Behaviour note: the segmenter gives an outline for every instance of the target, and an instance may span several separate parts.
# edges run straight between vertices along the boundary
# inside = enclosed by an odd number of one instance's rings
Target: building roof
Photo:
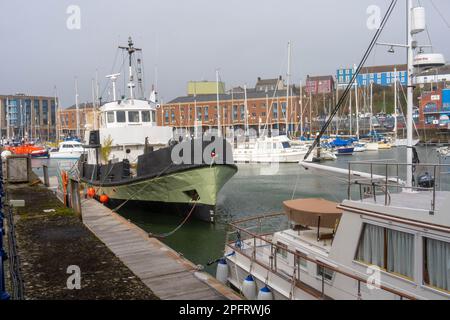
[[[93,108],[93,104],[91,103],[80,103],[79,105],[79,109],[91,109]],[[74,110],[76,109],[76,105],[72,105],[72,106],[66,108],[61,111]]]
[[[405,64],[401,64],[403,65],[391,65],[375,66],[363,67],[361,70],[360,74],[380,73],[384,72],[393,71],[395,70],[393,69],[397,69],[397,71],[407,71],[407,65]]]
[[[256,85],[256,87],[261,86],[275,86],[279,84],[279,83],[283,81],[281,75],[279,78],[271,79],[261,79],[259,76]]]
[[[334,80],[334,77],[330,75],[324,76],[309,76],[308,74],[307,79],[307,81],[318,81],[331,80],[329,79]]]
[[[200,95],[195,97],[193,96],[186,96],[178,97],[165,104],[178,104],[185,103],[204,102],[216,102],[217,98],[216,94],[211,95]],[[220,101],[242,100],[246,99],[243,92],[227,92],[229,93],[219,95]],[[254,89],[247,89],[247,99],[265,99],[266,97],[266,91],[257,91]],[[267,92],[268,99],[272,99],[274,97],[286,97],[286,90],[273,90]],[[293,91],[294,95],[298,95],[298,91],[294,87]]]

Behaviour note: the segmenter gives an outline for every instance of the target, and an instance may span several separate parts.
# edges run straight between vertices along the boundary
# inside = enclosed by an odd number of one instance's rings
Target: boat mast
[[[288,56],[287,75],[287,80],[286,99],[286,105],[285,116],[286,136],[288,136],[289,128],[288,114],[289,108],[289,93],[290,89],[291,65],[291,43],[289,40],[288,45]]]
[[[371,79],[370,84],[370,118],[369,122],[370,126],[370,135],[372,134],[373,128],[373,124],[372,120],[373,116],[373,82]]]
[[[300,114],[300,137],[303,137],[303,94],[302,81],[300,80]]]
[[[75,79],[75,98],[76,116],[76,134],[77,138],[80,138],[80,133],[79,116],[79,109],[78,92],[78,82],[76,77]]]
[[[408,76],[407,99],[407,119],[406,123],[407,131],[407,173],[406,186],[408,190],[411,190],[413,179],[413,168],[412,164],[413,160],[413,97],[413,85],[412,81],[413,73],[413,48],[412,25],[412,0],[407,0],[407,16],[408,14],[407,23],[407,52],[408,50],[407,58]]]
[[[120,49],[125,50],[126,50],[129,56],[129,81],[128,85],[130,92],[130,99],[134,104],[134,97],[133,93],[134,83],[132,67],[132,58],[133,54],[137,51],[141,51],[143,50],[139,48],[135,48],[131,36],[128,39],[128,47],[119,46]]]
[[[356,78],[355,83],[355,100],[356,118],[356,137],[359,141],[359,112],[358,95],[358,81]],[[356,73],[356,65],[354,65],[354,70]]]
[[[248,119],[248,113],[247,96],[247,86],[245,83],[244,88],[244,97],[245,115],[245,135],[247,138],[249,134]]]
[[[217,94],[217,120],[218,136],[220,137],[222,136],[221,123],[220,107],[219,86],[219,71],[217,68],[216,73],[216,86]]]
[[[398,117],[397,110],[398,105],[397,98],[398,100],[397,93],[397,70],[398,69],[394,68],[394,139],[395,143],[397,142],[397,138],[398,124],[397,115]]]

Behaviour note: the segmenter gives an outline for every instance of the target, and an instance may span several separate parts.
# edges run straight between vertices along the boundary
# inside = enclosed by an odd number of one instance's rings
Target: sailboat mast
[[[407,99],[407,119],[406,123],[407,133],[407,172],[406,187],[411,190],[413,178],[413,168],[412,164],[413,160],[413,97],[413,58],[413,48],[412,25],[412,0],[407,0],[407,16],[408,14],[407,23],[407,45],[408,43],[407,49],[408,53],[407,58],[408,76]]]
[[[397,116],[398,118],[397,110],[398,106],[397,87],[397,70],[398,69],[394,68],[394,135],[395,143],[397,140],[398,123]]]
[[[245,83],[244,88],[244,97],[245,115],[245,135],[247,136],[249,135],[248,120],[248,113],[247,96],[247,86]]]
[[[358,82],[356,78],[355,83],[355,100],[356,118],[356,137],[359,141],[359,109],[358,92]],[[355,73],[356,71],[356,64],[354,67]]]
[[[288,57],[287,76],[287,80],[286,99],[286,103],[285,118],[286,134],[288,137],[289,127],[288,115],[289,111],[289,93],[290,89],[291,65],[291,43],[289,40],[288,45]]]
[[[300,120],[300,136],[303,137],[303,93],[302,82],[300,79]]]
[[[79,109],[78,92],[78,82],[76,77],[75,80],[75,98],[76,116],[76,135],[78,139],[80,137],[80,133],[79,116]]]
[[[372,134],[373,128],[373,124],[372,120],[373,116],[373,81],[370,81],[370,118],[369,122],[370,126],[370,134]]]
[[[219,71],[217,68],[216,73],[216,81],[217,107],[217,120],[218,136],[220,137],[222,136],[221,123],[220,105],[219,86]]]

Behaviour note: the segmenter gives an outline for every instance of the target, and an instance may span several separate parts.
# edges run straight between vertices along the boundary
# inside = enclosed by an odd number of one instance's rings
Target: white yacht
[[[233,149],[233,155],[235,163],[296,163],[301,162],[309,149],[305,146],[299,146],[293,147],[290,142],[287,136],[276,136],[274,137],[260,137],[253,141],[242,143]]]
[[[77,141],[65,141],[60,143],[59,142],[58,148],[56,148],[50,149],[49,153],[49,157],[52,159],[71,159],[76,160],[80,158],[80,156],[86,153],[86,151],[84,148],[82,143]]]
[[[450,210],[450,192],[438,191],[437,185],[427,189],[421,188],[395,193],[388,191],[400,187],[379,179],[357,178],[349,180],[349,198],[338,204],[321,199],[303,199],[284,202],[285,214],[261,216],[231,223],[233,229],[229,235],[225,250],[225,259],[218,268],[218,279],[231,285],[249,299],[344,299],[450,299],[450,293]],[[387,168],[392,171],[398,164],[374,162],[367,165]],[[279,226],[283,218],[289,222],[287,227],[275,232],[268,232],[271,226]],[[429,170],[438,170],[439,165],[428,165]],[[351,198],[356,193],[359,197]]]

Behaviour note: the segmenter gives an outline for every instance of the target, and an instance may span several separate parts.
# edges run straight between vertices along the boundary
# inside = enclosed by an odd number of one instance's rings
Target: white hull
[[[407,139],[396,139],[392,144],[393,147],[406,147],[407,145]],[[416,146],[419,142],[419,140],[417,139],[413,139],[413,141],[412,146]]]
[[[50,154],[50,158],[53,159],[79,159],[82,154],[84,154],[84,152],[51,152]]]
[[[235,149],[233,155],[235,163],[298,163],[303,159],[307,152],[299,151],[295,151],[283,153],[245,153],[240,150]]]

